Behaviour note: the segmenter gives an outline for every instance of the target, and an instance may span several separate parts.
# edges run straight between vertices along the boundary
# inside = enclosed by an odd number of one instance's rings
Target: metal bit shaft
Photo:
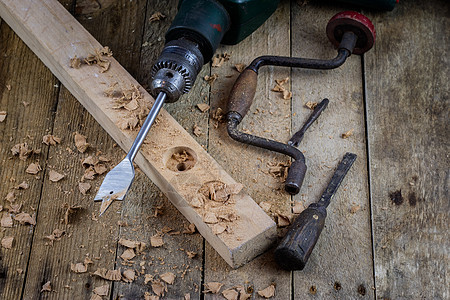
[[[114,200],[123,200],[127,193],[134,179],[134,170],[133,161],[140,147],[144,141],[150,129],[163,105],[167,96],[164,92],[158,93],[158,95],[151,109],[125,158],[107,174],[94,200],[95,201],[102,201],[102,204],[100,208],[100,216],[104,213]]]

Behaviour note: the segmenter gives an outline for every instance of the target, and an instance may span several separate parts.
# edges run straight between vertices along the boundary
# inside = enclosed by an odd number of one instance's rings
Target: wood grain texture
[[[304,152],[308,169],[300,194],[294,197],[294,201],[300,201],[306,207],[313,202],[317,202],[332,176],[334,171],[346,152],[356,153],[358,157],[327,209],[328,216],[325,221],[325,227],[311,256],[304,270],[294,272],[294,294],[296,299],[320,298],[325,299],[337,298],[342,299],[374,299],[373,285],[372,253],[367,163],[361,57],[353,55],[338,69],[325,71],[292,69],[293,110],[296,114],[293,118],[293,131],[298,130],[312,111],[304,105],[309,101],[318,102],[327,97],[330,101],[329,105],[316,122],[307,132],[298,148]],[[343,10],[343,7],[310,3],[301,7],[295,4],[292,8],[292,40],[299,42],[293,43],[292,56],[327,59],[335,57],[337,53],[325,34],[325,30],[328,20],[336,13]],[[349,138],[343,139],[341,135],[350,130],[355,130]]]
[[[425,2],[413,1],[401,2],[393,12],[388,14],[369,14],[377,27],[378,36],[374,51],[366,55],[365,59],[371,190],[373,202],[373,223],[375,259],[376,293],[378,299],[449,299],[450,293],[448,281],[450,239],[448,227],[449,221],[449,127],[448,119],[449,87],[448,75],[450,71],[448,58],[449,50],[450,7],[448,2],[435,0]]]
[[[280,178],[275,178],[269,174],[269,163],[289,162],[289,157],[233,141],[228,135],[225,124],[220,122],[216,129],[217,121],[211,120],[209,135],[209,151],[225,168],[229,172],[247,187],[247,191],[257,203],[266,202],[272,207],[267,212],[275,217],[278,212],[284,214],[290,213],[291,197],[285,192]],[[231,46],[222,46],[218,49],[217,54],[229,53],[232,57],[219,68],[211,67],[211,74],[218,74],[218,78],[211,87],[211,108],[214,113],[219,107],[225,112],[228,95],[236,79],[239,74],[234,66],[239,63],[250,64],[253,59],[261,55],[269,54],[290,56],[289,32],[290,28],[290,3],[282,2],[274,14],[253,34],[237,45]],[[285,142],[289,139],[290,131],[290,117],[291,105],[290,100],[284,100],[279,93],[271,91],[275,84],[275,79],[283,79],[290,76],[290,68],[281,68],[265,67],[259,72],[257,90],[253,104],[249,112],[244,118],[240,128],[249,131],[254,134]],[[276,299],[291,299],[291,273],[279,269],[274,262],[273,255],[270,251],[237,270],[231,270],[226,266],[212,249],[207,244],[205,262],[205,283],[217,281],[224,284],[223,290],[240,285],[249,288],[253,297],[258,298],[257,291],[266,288],[272,283],[276,283]],[[206,299],[223,299],[222,295],[209,294],[204,295]]]
[[[40,62],[6,23],[2,21],[0,28],[0,98],[0,111],[7,111],[7,117],[0,125],[0,204],[3,208],[0,218],[9,215],[15,216],[7,211],[11,204],[6,199],[7,194],[13,190],[16,198],[15,204],[22,204],[21,211],[24,211],[34,216],[38,207],[45,171],[42,171],[35,175],[26,174],[25,170],[31,162],[38,163],[45,170],[48,151],[48,146],[42,144],[42,137],[48,133],[52,126],[58,90],[55,86],[57,81],[48,69],[42,68]],[[14,237],[12,249],[0,248],[0,299],[13,299],[22,294],[34,229],[32,225],[21,225],[15,220],[12,228],[2,228],[0,235],[0,240],[9,235]],[[15,145],[21,143],[27,143],[30,149],[41,149],[41,153],[22,161],[17,156],[13,157],[10,149]],[[29,184],[29,188],[25,190],[19,190],[13,189],[24,181]],[[33,112],[40,110],[39,115]],[[24,102],[28,103],[25,107]]]
[[[203,222],[203,216],[191,207],[189,202],[201,186],[208,181],[217,180],[229,185],[237,184],[206,152],[164,109],[159,115],[158,121],[151,130],[152,140],[147,142],[142,148],[135,161],[141,168],[164,192],[185,217],[196,225],[199,231],[230,265],[238,267],[262,252],[272,243],[275,236],[275,224],[253,200],[243,190],[235,196],[235,202],[231,206],[238,218],[232,223],[233,232],[218,236],[213,233],[211,227]],[[83,58],[102,46],[61,7],[52,1],[43,3],[39,8],[24,0],[26,2],[0,2],[3,18],[15,26],[15,30],[22,36],[52,71],[109,133],[124,149],[128,149],[134,139],[134,132],[119,129],[118,125],[122,119],[126,117],[126,112],[112,109],[113,104],[109,98],[104,95],[105,88],[117,82],[125,82],[125,86],[139,85],[114,59],[110,59],[111,65],[106,75],[93,69],[72,69],[68,64],[69,58],[78,55]],[[170,170],[166,165],[166,161],[178,147],[188,147],[197,157],[195,167],[184,173]],[[40,19],[55,25],[42,27],[53,32],[41,36]],[[147,92],[142,91],[143,100],[151,104],[153,100]]]

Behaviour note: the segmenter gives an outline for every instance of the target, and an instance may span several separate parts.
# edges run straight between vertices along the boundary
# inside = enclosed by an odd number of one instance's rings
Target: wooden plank
[[[91,201],[96,189],[101,183],[104,176],[98,176],[93,180],[84,180],[93,186],[87,195],[82,195],[77,187],[86,169],[81,163],[88,156],[98,157],[100,151],[112,160],[110,166],[120,161],[123,155],[119,147],[114,147],[114,142],[95,120],[71,94],[66,88],[62,87],[51,133],[62,139],[62,144],[50,147],[47,172],[52,169],[65,175],[64,179],[57,183],[50,182],[47,175],[44,182],[38,213],[38,218],[32,245],[23,299],[38,299],[42,293],[40,291],[44,282],[51,281],[52,288],[56,293],[44,292],[43,297],[55,299],[90,298],[95,288],[105,284],[112,287],[112,283],[89,275],[99,268],[114,269],[118,239],[120,214],[114,213],[97,221],[92,216],[98,215],[98,205]],[[108,36],[108,12],[116,10],[115,5],[95,10],[89,9],[89,23],[92,33],[103,38]],[[116,4],[125,17],[129,11],[134,13],[141,10],[145,3],[131,2],[125,0]],[[86,136],[91,146],[85,153],[81,153],[75,148],[73,133],[78,132]],[[82,263],[87,256],[94,262],[88,266],[88,272],[78,274],[71,271],[71,264]],[[138,28],[141,24],[125,20],[114,28],[120,31],[127,27],[129,32],[137,29],[135,36],[137,40],[140,36]],[[62,222],[66,209],[64,203],[73,206],[82,206],[82,210],[71,216],[69,225]],[[43,237],[50,235],[54,229],[64,230],[65,234],[60,240],[52,242]],[[128,40],[113,40],[111,31],[110,35],[112,42],[108,45],[113,49],[123,49]],[[138,65],[138,61],[130,61],[126,54],[118,53],[116,58],[128,66]],[[77,14],[82,22],[86,22],[85,9],[77,8]],[[112,208],[120,208],[119,203]],[[41,68],[47,70],[43,63]],[[93,25],[97,19],[97,26]]]
[[[209,132],[209,152],[234,176],[247,187],[248,192],[258,203],[265,202],[266,206],[270,206],[268,213],[275,216],[277,212],[284,214],[290,214],[291,198],[285,191],[280,178],[276,178],[269,174],[270,164],[284,163],[289,162],[289,157],[236,142],[228,136],[225,124],[218,124],[217,129],[213,124],[217,121],[211,120],[212,124]],[[230,60],[226,62],[219,68],[211,68],[211,73],[219,76],[211,88],[211,101],[212,113],[218,108],[225,110],[229,92],[239,73],[235,69],[234,65],[240,63],[248,65],[256,57],[267,54],[283,55],[290,56],[290,2],[283,2],[275,13],[252,35],[237,45],[231,46],[221,46],[217,53],[227,53],[231,55]],[[291,273],[279,269],[275,264],[272,252],[268,252],[243,267],[233,271],[223,263],[219,256],[207,244],[205,260],[205,283],[218,281],[224,284],[222,291],[237,286],[245,286],[253,297],[258,298],[257,291],[276,283],[276,299],[291,299]],[[290,68],[280,68],[264,67],[259,73],[257,91],[251,110],[245,117],[240,127],[254,134],[285,142],[290,138],[290,114],[291,104],[289,100],[285,100],[277,93],[270,90],[275,86],[275,79],[283,79],[290,76]],[[206,299],[223,299],[222,294],[205,294]]]
[[[42,171],[35,175],[29,175],[25,171],[30,163],[38,163],[44,170],[46,166],[46,158],[48,154],[48,146],[42,144],[42,137],[47,134],[52,125],[54,109],[57,102],[57,93],[58,89],[54,86],[57,82],[48,69],[40,67],[40,62],[5,22],[1,21],[0,28],[0,88],[0,111],[7,111],[6,120],[0,123],[0,204],[3,208],[0,218],[10,215],[15,216],[7,211],[11,204],[6,199],[8,192],[14,192],[15,204],[22,204],[21,210],[32,215],[37,214],[32,208],[36,209],[39,204],[43,178],[45,173]],[[13,245],[11,249],[0,248],[0,299],[13,299],[22,294],[31,244],[34,230],[33,226],[20,224],[15,220],[12,228],[1,227],[0,240],[8,236],[14,237]],[[11,149],[15,144],[27,143],[30,149],[41,149],[41,153],[30,157],[24,160],[12,156]],[[24,181],[28,183],[29,188],[24,190],[13,189]],[[39,110],[39,114],[33,113]]]
[[[293,131],[298,130],[312,111],[304,106],[308,101],[319,102],[324,98],[329,98],[330,102],[327,108],[313,126],[309,129],[299,147],[304,152],[308,169],[301,192],[293,200],[303,202],[305,207],[318,200],[326,187],[337,165],[347,151],[355,153],[358,157],[327,210],[328,214],[325,225],[317,244],[304,270],[294,272],[294,299],[320,298],[357,299],[364,296],[369,299],[374,299],[373,285],[372,254],[368,181],[361,58],[357,56],[351,56],[344,65],[337,69],[327,71],[292,69],[293,112]],[[328,20],[336,13],[345,9],[344,7],[316,4],[312,3],[302,7],[295,5],[292,9],[292,40],[299,42],[293,44],[292,55],[298,57],[321,58],[325,59],[335,57],[337,52],[326,37],[325,30]],[[342,139],[341,134],[353,129],[353,135],[346,139]]]
[[[448,56],[450,48],[449,34],[450,22],[448,1],[436,1],[399,3],[393,12],[386,14],[369,14],[377,27],[378,36],[374,51],[365,56],[365,67],[367,98],[368,134],[370,161],[370,180],[372,200],[375,261],[376,294],[378,299],[448,299],[450,295],[448,280],[448,264],[450,251],[449,222],[449,193],[448,142],[449,122],[448,110],[450,89],[448,78],[450,71]]]
[[[202,280],[203,250],[204,239],[199,233],[191,234],[172,234],[185,229],[189,223],[150,180],[142,172],[138,172],[134,183],[122,207],[122,219],[130,225],[120,229],[120,238],[143,241],[149,243],[152,236],[169,228],[174,230],[165,234],[163,238],[164,243],[162,247],[145,251],[146,260],[145,265],[145,273],[154,276],[155,280],[160,280],[162,274],[169,272],[173,273],[176,277],[173,284],[167,284],[167,291],[164,296],[169,299],[183,299],[185,294],[189,294],[191,299],[200,299],[201,295],[200,287]],[[171,23],[177,11],[177,0],[165,1],[153,1],[148,1],[142,46],[139,71],[136,75],[139,81],[143,84],[149,83],[151,79],[149,71],[164,45],[164,35]],[[208,114],[200,112],[194,105],[205,100],[201,97],[206,87],[198,80],[188,95],[183,96],[178,102],[164,106],[168,111],[189,133],[195,124],[207,130]],[[122,299],[133,299],[142,298],[145,292],[154,295],[149,283],[145,284],[143,275],[132,283],[119,282],[114,284],[113,299],[115,299],[120,295]],[[149,17],[156,12],[160,12],[167,17],[159,22],[148,22]],[[207,145],[207,134],[199,136],[193,136],[200,145]],[[117,261],[120,266],[123,262],[120,256],[125,248],[119,247]],[[133,266],[135,270],[141,270],[140,261],[137,257]],[[205,72],[209,72],[209,65],[198,75],[203,77]],[[154,213],[157,209],[163,212],[155,217]],[[196,255],[192,259],[188,255],[188,250],[190,255]]]
[[[271,245],[275,236],[275,224],[253,200],[243,191],[234,196],[236,202],[227,207],[235,212],[238,219],[232,223],[233,233],[217,236],[203,220],[203,216],[189,204],[194,194],[208,181],[217,180],[228,185],[237,184],[166,111],[162,111],[158,118],[158,122],[151,130],[152,140],[147,142],[136,159],[136,163],[161,189],[188,220],[196,225],[199,231],[229,264],[234,267],[240,266],[265,250]],[[5,0],[0,3],[2,16],[40,57],[52,71],[109,133],[122,148],[128,149],[132,143],[135,132],[120,130],[117,125],[126,116],[126,112],[111,109],[113,105],[112,100],[104,95],[105,89],[117,82],[125,82],[125,86],[132,84],[140,86],[114,59],[110,59],[111,65],[107,73],[101,73],[95,68],[87,68],[73,69],[69,67],[69,59],[75,56],[84,57],[102,47],[95,39],[58,4],[51,0],[44,1],[39,5],[26,0],[20,1],[9,1]],[[172,154],[185,148],[179,147],[187,147],[197,159],[195,166],[186,172],[173,171],[166,166],[166,160],[170,160]],[[153,100],[150,95],[142,90],[142,98],[150,104]],[[41,34],[44,29],[47,34]]]

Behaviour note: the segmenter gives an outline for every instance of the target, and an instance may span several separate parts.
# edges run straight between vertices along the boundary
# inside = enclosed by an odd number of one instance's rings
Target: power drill
[[[165,94],[165,102],[176,102],[182,94],[189,92],[193,85],[199,72],[204,64],[210,61],[220,43],[233,45],[238,43],[249,35],[265,22],[276,9],[279,1],[278,0],[181,0],[179,4],[179,10],[177,14],[165,36],[166,42],[161,54],[152,68],[151,73],[153,80],[151,84],[151,91],[155,97]]]

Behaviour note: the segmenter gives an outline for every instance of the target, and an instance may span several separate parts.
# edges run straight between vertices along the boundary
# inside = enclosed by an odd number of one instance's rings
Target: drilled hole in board
[[[172,171],[177,172],[185,172],[193,168],[197,161],[197,156],[195,152],[191,149],[187,147],[175,147],[168,150],[164,155],[164,163],[167,168]]]

